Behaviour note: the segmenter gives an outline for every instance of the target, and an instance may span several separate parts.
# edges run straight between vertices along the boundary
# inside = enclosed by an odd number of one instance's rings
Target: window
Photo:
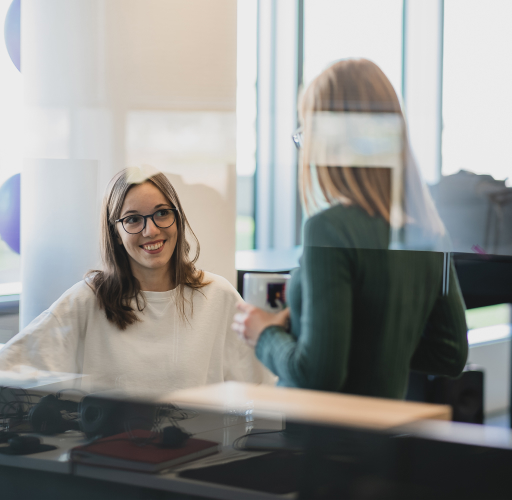
[[[512,37],[510,26],[512,22],[512,3],[508,0],[491,0],[487,2],[476,0],[445,0],[444,5],[444,25],[442,167],[443,178],[438,189],[432,191],[441,216],[450,233],[455,251],[512,255],[512,194],[510,178],[507,185],[504,181],[512,172],[510,147],[512,104],[512,69],[508,61]]]
[[[462,169],[479,174],[490,174],[496,179],[506,179],[512,171],[512,160],[510,152],[510,138],[512,134],[512,91],[512,68],[508,61],[512,44],[512,2],[508,0],[445,0],[444,29],[443,121],[443,175],[451,175]]]
[[[237,237],[236,250],[246,250],[254,248],[255,219],[254,206],[254,182],[256,163],[256,91],[257,69],[257,0],[239,0],[237,7],[238,24],[237,29],[237,208],[236,231]]]
[[[401,94],[402,66],[402,18],[403,0],[305,0],[304,25],[304,81],[306,85],[332,62],[346,57],[361,57],[369,59],[378,64],[391,81],[399,95]]]

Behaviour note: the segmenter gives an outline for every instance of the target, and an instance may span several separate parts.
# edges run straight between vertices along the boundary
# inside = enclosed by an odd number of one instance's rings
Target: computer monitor
[[[482,307],[498,304],[508,303],[512,303],[512,256],[484,254],[453,253],[454,262],[465,303],[467,309]]]

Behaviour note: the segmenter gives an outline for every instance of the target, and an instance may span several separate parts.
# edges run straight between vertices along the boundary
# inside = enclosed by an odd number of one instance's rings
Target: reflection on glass
[[[142,165],[149,164],[166,173],[180,195],[189,220],[201,243],[201,257],[197,265],[234,281],[235,221],[234,206],[235,202],[236,122],[236,114],[231,112],[193,111],[157,111],[133,110],[128,113],[126,128],[126,160],[129,165]]]
[[[126,160],[129,165],[139,165],[150,164],[161,170],[182,176],[184,182],[188,184],[201,183],[213,188],[224,198],[228,197],[228,182],[227,167],[236,163],[235,139],[236,131],[235,114],[230,112],[192,111],[188,112],[159,110],[155,111],[134,110],[128,112],[126,126]]]
[[[447,0],[445,4],[444,32],[443,109],[443,178],[431,190],[441,216],[451,235],[455,251],[480,255],[494,254],[503,255],[512,255],[512,187],[510,183],[510,157],[509,138],[512,132],[510,86],[512,82],[512,71],[508,65],[503,63],[508,56],[507,48],[512,42],[512,35],[509,28],[512,18],[512,2],[499,1],[483,3],[477,0]],[[474,37],[476,30],[482,36]]]
[[[491,175],[479,175],[465,170],[461,170],[455,174],[443,176],[437,184],[429,187],[440,215],[451,236],[454,251],[482,255],[492,254],[503,255],[512,255],[512,188],[507,186],[503,180],[495,180]]]
[[[304,149],[304,158],[309,164],[306,170],[314,184],[317,193],[311,201],[314,206],[316,200],[321,200],[319,206],[325,208],[333,204],[360,205],[370,214],[382,216],[390,225],[389,249],[402,250],[424,250],[448,252],[450,248],[449,239],[422,181],[410,151],[403,118],[399,111],[391,112],[393,105],[380,103],[335,101],[336,97],[332,94],[329,102],[317,102],[318,107],[331,108],[331,111],[317,111],[305,117],[305,132],[307,139]],[[363,112],[347,111],[333,111],[344,107],[361,108]]]

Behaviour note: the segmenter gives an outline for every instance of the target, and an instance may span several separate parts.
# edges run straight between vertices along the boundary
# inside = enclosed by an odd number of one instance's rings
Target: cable
[[[156,414],[153,420],[146,419],[142,417],[134,417],[130,419],[126,419],[123,424],[125,432],[128,436],[123,438],[109,439],[108,442],[123,441],[129,441],[138,446],[142,447],[150,445],[159,445],[158,441],[162,441],[164,434],[165,427],[161,428],[166,419],[173,427],[178,429],[188,438],[194,435],[183,430],[176,422],[181,421],[197,416],[198,412],[194,411],[186,412],[175,405],[169,404],[156,407]],[[136,425],[142,422],[146,428],[151,423],[148,437],[140,437],[135,435],[135,431],[140,430]],[[105,436],[100,435],[84,446],[88,446],[94,443]]]
[[[266,431],[258,432],[250,432],[243,435],[239,437],[234,440],[232,445],[235,450],[240,451],[247,451],[247,448],[238,446],[238,444],[241,440],[251,436],[261,435],[265,434],[269,434],[282,433],[283,429],[279,430]]]
[[[177,423],[197,416],[199,412],[192,410],[186,411],[173,404],[157,406],[154,418],[134,417],[123,422],[125,431],[136,444],[143,446],[159,439],[163,434],[163,427],[166,422],[179,429],[190,437],[192,434],[186,433]],[[44,397],[38,394],[32,394],[21,388],[0,387],[0,429],[10,430],[10,428],[29,421],[31,409]],[[67,411],[61,410],[62,419],[68,421],[75,421],[81,418],[83,397],[77,404],[77,411]],[[142,427],[150,428],[150,436],[141,440],[132,433],[142,423]],[[73,391],[87,396],[89,394],[82,390],[70,388],[56,392],[55,399],[61,401],[60,397],[64,392]]]
[[[16,432],[28,432],[33,426],[32,418],[31,414],[38,405],[49,397],[53,398],[56,402],[63,401],[64,404],[68,402],[60,399],[60,395],[67,390],[76,390],[74,389],[67,389],[60,391],[54,396],[49,395],[45,396],[38,394],[32,394],[21,388],[2,386],[0,389],[0,419],[4,422],[0,422],[0,426],[7,430],[14,428],[23,427]],[[57,416],[64,421],[75,421],[79,419],[80,413],[80,403],[77,403],[78,410],[63,409],[58,412]],[[22,424],[31,424],[28,428]],[[78,390],[76,391],[86,394],[84,391]]]
[[[194,410],[190,410],[186,411],[173,404],[170,404],[157,407],[157,415],[155,421],[160,422],[163,418],[167,418],[171,423],[175,424],[175,422],[185,420],[196,417],[198,414],[198,412]]]
[[[13,387],[2,386],[0,389],[0,420],[9,420],[9,422],[4,422],[3,425],[9,427],[11,419],[15,419],[21,422],[26,418],[31,407],[37,403],[31,398],[41,398],[40,395],[28,393],[25,389]]]

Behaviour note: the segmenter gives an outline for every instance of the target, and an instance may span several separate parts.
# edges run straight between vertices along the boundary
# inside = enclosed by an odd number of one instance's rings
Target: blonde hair
[[[391,83],[379,67],[371,61],[364,59],[347,59],[335,63],[319,75],[309,86],[303,96],[300,106],[300,113],[304,129],[304,143],[299,180],[301,196],[306,213],[310,214],[319,208],[321,201],[325,201],[330,205],[341,203],[345,205],[358,205],[371,216],[379,215],[389,223],[391,207],[391,172],[389,168],[366,167],[353,167],[346,165],[313,166],[311,162],[311,130],[313,113],[321,111],[363,113],[396,113],[403,120],[400,103]],[[318,200],[316,182],[323,200]],[[313,175],[312,168],[317,169]]]

